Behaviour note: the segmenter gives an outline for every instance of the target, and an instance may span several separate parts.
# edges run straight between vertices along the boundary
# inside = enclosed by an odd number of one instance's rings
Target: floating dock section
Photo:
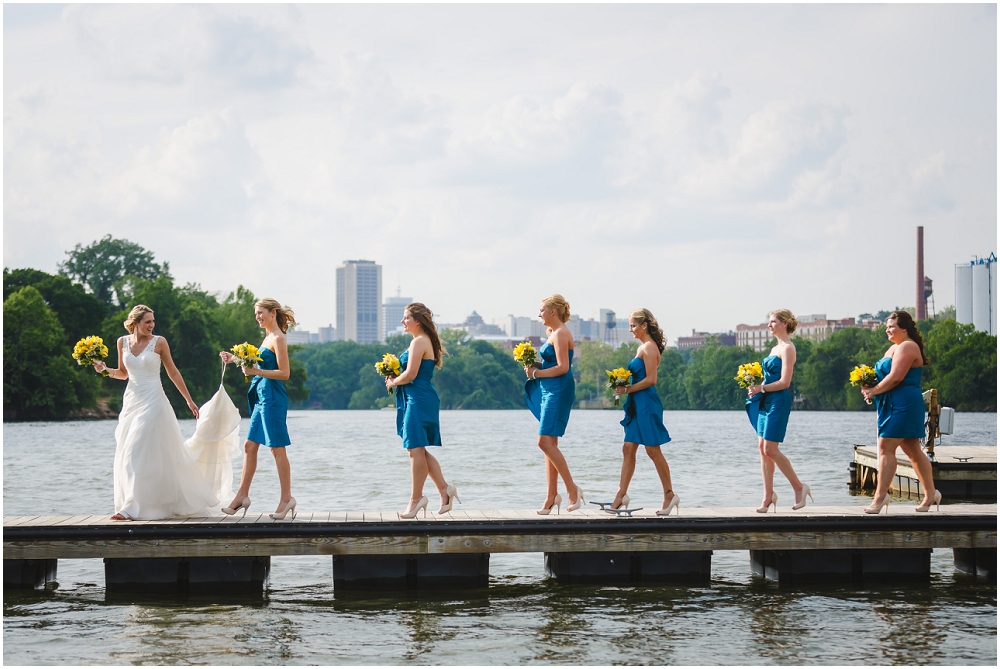
[[[931,455],[934,483],[945,499],[995,499],[997,494],[997,446],[943,446],[937,445]],[[876,446],[854,445],[854,460],[849,466],[851,490],[873,492],[877,486],[878,466],[878,450]],[[923,498],[923,491],[909,458],[898,448],[897,453],[898,465],[892,488],[893,494],[906,498]]]
[[[929,578],[931,548],[953,548],[957,570],[995,579],[997,522],[996,505],[944,505],[939,512],[915,513],[912,506],[891,506],[888,515],[865,515],[860,507],[810,507],[761,515],[748,508],[685,508],[680,516],[658,517],[648,510],[621,518],[595,509],[544,517],[527,510],[462,511],[412,520],[400,520],[394,512],[304,513],[293,521],[275,521],[264,515],[125,522],[110,521],[107,516],[5,517],[3,531],[4,582],[6,587],[40,587],[55,580],[58,559],[103,558],[107,591],[261,592],[269,579],[271,555],[325,555],[332,559],[332,579],[335,589],[477,587],[488,585],[489,559],[492,553],[527,552],[544,554],[544,570],[559,582],[705,582],[710,578],[712,552],[722,550],[749,551],[750,568],[762,577],[784,583],[817,579],[861,582],[872,577]]]

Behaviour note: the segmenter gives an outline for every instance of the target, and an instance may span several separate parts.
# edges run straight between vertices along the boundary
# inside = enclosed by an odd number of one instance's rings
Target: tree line
[[[69,358],[74,342],[87,335],[100,334],[111,351],[109,365],[117,365],[116,339],[124,333],[122,324],[133,305],[144,303],[155,309],[156,333],[167,337],[176,363],[197,402],[205,402],[218,388],[221,366],[217,353],[245,340],[258,344],[264,334],[253,319],[255,296],[241,285],[224,297],[204,291],[196,284],[176,285],[166,263],[156,264],[153,254],[131,242],[109,237],[72,249],[56,275],[33,269],[4,269],[4,419],[30,420],[72,417],[81,410],[101,404],[113,412],[119,410],[125,383],[100,377]],[[289,347],[292,367],[287,387],[293,408],[376,409],[393,404],[372,364],[387,351],[399,353],[408,346],[409,335],[398,335],[379,345],[344,342]],[[995,411],[997,339],[945,316],[918,322],[931,362],[923,374],[923,388],[937,387],[942,404],[964,411]],[[846,328],[820,342],[794,337],[798,359],[791,389],[799,408],[815,410],[872,410],[848,381],[849,370],[859,363],[873,365],[889,346],[883,329]],[[434,379],[444,409],[523,409],[524,373],[508,351],[493,343],[467,339],[464,332],[447,330],[440,333],[448,352]],[[739,364],[762,359],[763,354],[746,347],[723,346],[710,337],[704,348],[692,351],[665,350],[658,371],[657,389],[666,409],[731,410],[743,408],[745,394],[732,379]],[[586,341],[577,344],[574,366],[578,401],[608,396],[604,370],[627,365],[638,345],[634,342],[617,347]],[[225,377],[225,388],[241,411],[246,411],[244,378],[232,366]],[[188,415],[184,401],[168,381],[163,384],[177,415]]]

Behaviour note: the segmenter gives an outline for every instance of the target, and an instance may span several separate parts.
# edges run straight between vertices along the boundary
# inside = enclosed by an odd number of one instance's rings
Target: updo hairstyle
[[[154,313],[150,307],[142,304],[138,304],[132,308],[127,318],[123,323],[125,328],[130,334],[134,334],[137,325],[144,317],[148,313]]]
[[[287,333],[289,327],[296,324],[293,310],[287,307],[283,307],[278,301],[272,298],[262,298],[255,303],[255,306],[260,307],[269,311],[276,311],[276,320],[279,328],[283,333]]]
[[[554,294],[542,300],[542,305],[546,308],[555,309],[557,315],[563,323],[567,322],[570,318],[570,305],[561,294]]]
[[[433,321],[433,313],[422,303],[413,302],[406,306],[404,310],[409,313],[411,317],[419,323],[422,329],[431,341],[434,356],[435,366],[439,368],[442,366],[442,359],[443,355],[446,351],[441,341],[435,325]]]
[[[787,309],[779,309],[774,311],[770,312],[769,316],[773,316],[786,325],[786,330],[788,335],[792,335],[795,331],[799,323],[797,319],[791,311]]]
[[[651,312],[648,309],[642,308],[634,311],[630,314],[630,319],[634,320],[637,325],[646,324],[648,333],[658,348],[661,353],[665,350],[665,339],[663,334],[658,325],[657,321]]]
[[[897,322],[897,326],[905,330],[909,338],[915,342],[919,347],[923,363],[925,365],[929,364],[930,360],[925,353],[923,339],[911,315],[906,310],[898,310],[891,313],[887,319],[895,319]]]

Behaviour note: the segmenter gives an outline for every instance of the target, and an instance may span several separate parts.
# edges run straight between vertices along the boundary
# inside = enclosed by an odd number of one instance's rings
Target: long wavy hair
[[[255,303],[255,305],[270,311],[276,311],[276,320],[279,328],[283,333],[287,333],[289,327],[296,324],[293,310],[291,308],[282,306],[278,301],[271,298],[262,298]]]
[[[918,345],[924,366],[929,364],[930,360],[925,352],[923,339],[911,315],[906,310],[899,310],[891,313],[888,318],[897,320],[897,326],[903,329],[907,332],[908,337]]]
[[[434,355],[435,366],[439,368],[442,366],[442,361],[443,355],[447,352],[442,343],[433,320],[433,313],[422,303],[413,302],[406,306],[405,309],[420,325],[424,332],[429,338],[431,342]]]
[[[636,321],[637,325],[646,324],[648,333],[658,348],[661,354],[665,348],[665,339],[656,319],[648,309],[641,308],[634,311],[630,314],[630,319]]]

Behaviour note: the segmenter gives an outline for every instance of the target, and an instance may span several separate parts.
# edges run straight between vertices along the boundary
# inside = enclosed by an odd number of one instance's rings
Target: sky
[[[582,318],[649,307],[671,341],[693,330],[717,332],[760,322],[776,307],[839,318],[915,304],[916,226],[925,226],[926,274],[934,280],[936,309],[954,304],[954,265],[997,250],[997,5],[3,5],[3,253],[5,266],[55,271],[69,249],[109,234],[137,242],[168,263],[176,280],[224,295],[239,285],[292,306],[305,330],[335,322],[335,267],[345,259],[372,259],[383,265],[383,295],[403,294],[428,304],[440,322],[460,322],[474,309],[488,321],[536,314],[540,298],[560,292]]]

